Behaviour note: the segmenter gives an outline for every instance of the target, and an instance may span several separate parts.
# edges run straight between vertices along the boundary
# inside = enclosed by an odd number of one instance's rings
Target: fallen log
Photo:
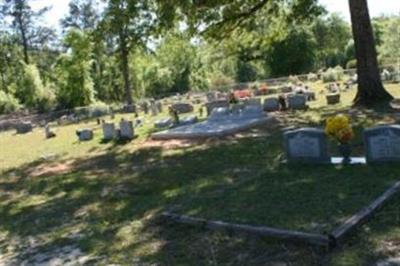
[[[285,240],[287,241],[300,242],[307,244],[322,246],[327,248],[331,246],[331,240],[329,236],[325,235],[309,233],[302,232],[261,226],[255,226],[243,224],[237,224],[218,221],[209,220],[187,216],[185,215],[179,215],[167,212],[162,213],[163,218],[179,223],[200,227],[212,230],[219,230],[238,233],[244,233],[267,237],[275,238]]]
[[[397,193],[400,191],[400,181],[398,181],[373,202],[366,207],[362,209],[355,214],[349,218],[340,226],[331,232],[330,236],[334,241],[334,245],[344,242],[342,241],[350,234],[359,226],[368,220],[372,216],[374,212],[380,208],[390,199]]]

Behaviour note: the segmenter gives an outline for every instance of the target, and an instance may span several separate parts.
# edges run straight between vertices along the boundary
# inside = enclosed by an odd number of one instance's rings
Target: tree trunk
[[[119,31],[119,38],[121,62],[121,69],[124,81],[125,97],[126,104],[130,105],[133,103],[130,82],[129,70],[128,61],[128,56],[129,54],[126,41],[126,35],[123,28],[121,27]]]
[[[356,105],[369,107],[381,104],[388,104],[393,98],[384,88],[380,76],[377,59],[377,55],[371,22],[368,9],[367,0],[349,0],[353,35],[354,39],[357,63],[358,87],[356,98],[354,100],[354,104]]]
[[[28,42],[26,36],[26,34],[23,22],[22,21],[22,14],[19,14],[16,16],[19,28],[21,35],[22,42],[23,48],[24,58],[24,62],[27,64],[29,64],[28,47]]]

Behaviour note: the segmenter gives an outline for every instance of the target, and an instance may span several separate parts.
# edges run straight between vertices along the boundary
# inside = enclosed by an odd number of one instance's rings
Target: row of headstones
[[[331,163],[331,160],[328,150],[327,139],[326,135],[322,129],[314,128],[300,128],[302,129],[291,130],[284,133],[284,142],[286,157],[289,162]],[[400,161],[400,125],[386,125],[370,128],[365,130],[363,135],[366,152],[366,160],[368,163],[381,162]]]
[[[281,106],[280,101],[278,97],[271,97],[265,99],[262,104],[260,98],[251,98],[244,101],[240,104],[235,105],[238,106],[232,108],[243,108],[248,105],[253,105],[259,106],[265,111],[269,112],[276,111],[280,110]],[[287,100],[287,108],[295,110],[303,110],[307,108],[308,95],[300,94],[289,94],[285,100]],[[229,103],[225,100],[219,100],[217,101],[213,101],[205,104],[207,110],[207,114],[210,115],[213,109],[218,108],[229,108]]]
[[[118,139],[129,139],[129,140],[134,138],[134,130],[133,123],[132,121],[122,120],[119,124],[119,128],[117,129],[114,124],[115,123],[103,123],[102,126],[103,135],[103,139],[109,141],[109,140]],[[76,133],[80,141],[88,141],[92,139],[93,139],[93,130],[91,129],[80,129],[76,131]]]

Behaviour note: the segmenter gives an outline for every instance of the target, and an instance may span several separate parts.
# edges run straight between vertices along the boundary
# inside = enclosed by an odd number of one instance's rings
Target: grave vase
[[[339,142],[338,147],[339,152],[343,158],[342,163],[345,164],[349,164],[351,161],[351,155],[352,149],[350,144],[348,143],[340,143]]]

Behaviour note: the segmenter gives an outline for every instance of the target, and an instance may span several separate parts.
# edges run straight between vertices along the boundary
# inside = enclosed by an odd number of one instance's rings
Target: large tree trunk
[[[123,28],[121,28],[119,32],[120,55],[121,57],[121,69],[124,81],[125,97],[126,104],[130,105],[133,103],[130,82],[129,70],[128,61],[128,56],[129,54],[127,45],[126,40],[126,35]]]
[[[353,34],[354,39],[357,63],[358,85],[358,91],[353,103],[357,105],[370,107],[373,106],[387,103],[394,98],[384,89],[380,76],[377,59],[377,55],[371,22],[368,9],[367,0],[349,0]]]

